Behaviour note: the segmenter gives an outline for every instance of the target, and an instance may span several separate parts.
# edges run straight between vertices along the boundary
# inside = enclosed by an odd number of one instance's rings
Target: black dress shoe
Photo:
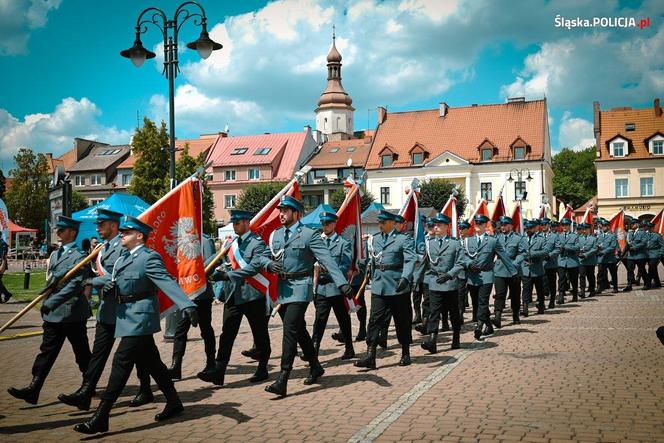
[[[519,316],[513,316],[513,321],[512,323],[516,325],[521,324]]]
[[[455,332],[457,333],[453,333],[453,337],[451,347],[451,349],[460,349],[460,336],[459,332]]]
[[[269,375],[266,364],[265,366],[259,366],[255,373],[250,377],[249,382],[251,383],[255,383],[263,381],[269,379]]]
[[[109,416],[112,405],[112,403],[108,401],[102,400],[95,413],[88,421],[75,425],[74,430],[77,432],[89,435],[99,433],[108,432],[109,426]]]
[[[628,292],[632,291],[632,286],[625,286],[627,287],[623,288],[622,292]]]
[[[411,359],[409,349],[409,345],[402,345],[402,355],[399,362],[399,366],[407,366],[411,365]]]
[[[428,340],[424,341],[420,345],[422,349],[426,350],[430,353],[432,354],[436,354],[437,352],[437,335],[436,333],[432,333],[429,338]]]
[[[178,399],[173,399],[175,400],[168,401],[162,412],[158,413],[154,416],[155,421],[163,421],[174,417],[178,415],[184,411],[183,403]]]
[[[318,361],[316,363],[311,366],[309,375],[307,377],[304,381],[305,386],[306,385],[310,385],[315,383],[325,372],[325,371]]]
[[[357,335],[355,339],[356,342],[360,342],[366,340],[366,331],[362,331],[362,329]]]
[[[616,288],[615,287],[612,291],[612,293],[617,293],[620,291]]]
[[[545,311],[544,306],[538,306],[537,311],[538,315],[540,315],[544,314]]]
[[[87,382],[84,382],[80,388],[75,393],[67,395],[68,394],[62,394],[58,395],[58,400],[70,406],[75,407],[80,410],[89,410],[91,402],[92,395],[96,388]]]
[[[282,370],[277,379],[274,383],[265,387],[265,391],[271,393],[275,394],[282,397],[287,395],[287,387],[288,379],[291,371]]]
[[[423,335],[426,335],[427,333],[427,327],[422,323],[419,324],[414,327],[414,328],[416,331]]]
[[[259,360],[260,358],[260,352],[254,347],[253,347],[248,350],[245,350],[241,351],[241,354],[246,357],[250,358],[254,360]]]
[[[340,343],[345,343],[345,340],[343,334],[339,332],[336,332],[331,335],[331,337],[332,339]]]
[[[151,390],[142,390],[129,402],[129,406],[134,407],[138,407],[143,405],[148,404],[154,401],[154,398]]]
[[[385,349],[387,348],[387,339],[379,339],[377,343],[380,348]]]
[[[212,383],[219,386],[223,386],[224,382],[225,372],[227,366],[227,362],[216,362],[215,366],[212,370],[207,372],[199,373],[198,378],[203,381],[207,382]]]
[[[356,355],[353,348],[346,348],[346,349],[343,355],[341,356],[341,360],[348,360],[356,357],[354,356]]]
[[[498,329],[500,329],[502,326],[501,321],[501,317],[495,316],[495,317],[491,319],[491,323]]]
[[[14,397],[25,401],[30,404],[35,405],[38,403],[39,394],[44,381],[44,379],[37,377],[33,377],[32,381],[27,387],[23,388],[16,388],[12,387],[8,389],[8,393]]]
[[[368,349],[367,354],[364,358],[359,360],[354,363],[354,366],[358,367],[371,369],[376,370],[376,347],[371,345]]]
[[[474,336],[475,340],[481,340],[482,332],[482,326],[481,322],[478,322],[478,324],[475,330],[474,331]]]
[[[173,356],[171,367],[167,369],[169,376],[172,380],[179,380],[182,378],[181,369],[182,360],[182,356]]]
[[[495,331],[494,331],[493,327],[490,322],[489,324],[486,325],[482,334],[482,335],[486,336],[493,335]]]

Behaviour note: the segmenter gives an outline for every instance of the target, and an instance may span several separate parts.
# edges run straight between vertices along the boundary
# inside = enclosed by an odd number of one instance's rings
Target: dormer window
[[[612,143],[612,156],[615,157],[624,157],[625,155],[625,142],[621,141],[617,141]]]
[[[526,148],[524,147],[514,147],[514,151],[513,158],[515,160],[521,160],[525,159],[526,152]]]
[[[646,140],[650,154],[655,155],[664,155],[664,137],[661,133],[657,133],[648,140]]]
[[[428,152],[424,146],[419,143],[415,143],[415,145],[410,149],[409,153],[411,157],[411,165],[415,166],[419,166],[424,164],[426,159],[428,156]]]
[[[481,150],[481,161],[491,161],[493,156],[493,149],[487,148],[485,148]]]
[[[385,154],[381,155],[381,167],[387,167],[392,165],[393,161],[393,155],[391,154]]]
[[[412,155],[412,165],[420,165],[423,163],[424,159],[424,153],[420,152],[414,152]]]

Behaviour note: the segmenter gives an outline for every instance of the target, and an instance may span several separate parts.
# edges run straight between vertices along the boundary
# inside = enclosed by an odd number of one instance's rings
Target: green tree
[[[50,179],[47,162],[44,154],[35,154],[30,148],[21,148],[14,158],[16,167],[9,172],[13,179],[12,184],[6,196],[6,203],[10,217],[16,223],[26,227],[38,229],[43,235],[44,220],[48,218],[49,206],[48,188]]]
[[[345,199],[345,194],[344,189],[337,189],[330,193],[329,200],[330,204],[335,210],[335,211],[339,209],[343,203]],[[363,191],[361,198],[361,207],[362,211],[363,211],[374,202],[375,198],[374,198],[373,194],[367,191]]]
[[[580,206],[597,194],[597,177],[594,162],[596,155],[596,149],[594,146],[580,151],[574,151],[568,148],[564,149],[552,157],[552,166],[554,174],[553,181],[553,192],[556,197],[564,202],[569,204],[576,208]]]
[[[457,185],[445,179],[432,179],[421,182],[420,187],[420,195],[418,201],[419,207],[432,207],[438,211],[443,209],[454,189],[460,193],[457,196],[457,213],[460,217],[464,212],[468,202],[464,194],[463,189],[457,187]]]
[[[143,127],[136,129],[132,143],[133,150],[136,160],[134,165],[132,181],[129,187],[129,192],[141,198],[149,204],[153,204],[164,195],[169,186],[169,177],[167,172],[169,165],[169,157],[167,149],[169,142],[165,124],[163,120],[159,129],[154,122],[145,116]]]
[[[0,170],[0,199],[4,199],[4,197],[6,190],[6,179],[2,170]]]
[[[192,157],[189,153],[189,145],[185,144],[182,152],[176,163],[176,178],[179,183],[197,172],[198,168],[204,166],[205,160],[205,153],[201,152],[196,158]],[[203,231],[208,234],[212,234],[216,232],[216,221],[214,215],[214,200],[211,192],[207,184],[207,181],[204,177],[201,181],[203,194]]]
[[[265,183],[258,183],[247,186],[241,193],[236,204],[236,208],[256,213],[266,206],[273,197],[281,190],[282,190],[286,183],[280,182],[267,182]]]
[[[72,213],[76,212],[89,207],[87,198],[81,193],[75,190],[72,193],[72,202],[71,200],[72,209],[71,207]]]

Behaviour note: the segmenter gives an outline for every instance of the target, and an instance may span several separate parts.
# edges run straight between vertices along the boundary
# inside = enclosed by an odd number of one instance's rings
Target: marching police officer
[[[599,246],[597,238],[591,232],[591,225],[587,223],[581,223],[578,227],[581,233],[579,236],[579,253],[580,265],[579,269],[580,289],[580,294],[581,298],[585,298],[586,294],[586,280],[587,280],[589,292],[588,297],[595,297],[596,282],[595,279],[595,267],[597,263],[597,254],[599,250]]]
[[[314,304],[316,313],[312,334],[312,338],[317,354],[326,328],[330,310],[334,310],[345,343],[345,351],[341,358],[343,360],[352,359],[355,355],[353,345],[350,316],[340,290],[335,284],[328,270],[321,266],[315,293]],[[326,245],[332,258],[333,258],[342,274],[347,275],[350,268],[352,257],[352,245],[335,231],[337,216],[334,212],[321,212],[319,217],[323,227],[321,238]]]
[[[525,245],[525,250],[521,264],[521,271],[523,283],[523,295],[524,307],[527,307],[532,301],[532,292],[534,286],[537,292],[537,306],[538,314],[543,314],[545,309],[545,298],[546,292],[544,286],[545,271],[544,268],[544,260],[547,256],[546,241],[545,237],[536,232],[540,223],[535,220],[528,220],[523,223],[526,230]]]
[[[458,276],[459,290],[458,289],[459,299],[460,323],[464,325],[464,315],[466,307],[468,307],[468,292],[466,272],[465,268],[459,272]],[[470,232],[470,222],[463,220],[458,223],[459,235],[458,241],[463,248],[464,239],[472,235]],[[472,320],[473,322],[477,321],[477,300],[475,299],[472,306]]]
[[[130,253],[122,255],[115,264],[110,274],[105,275],[104,291],[115,291],[117,304],[117,315],[115,336],[121,338],[113,359],[111,372],[105,392],[100,396],[101,401],[92,418],[75,426],[73,430],[86,434],[93,434],[108,431],[109,414],[115,401],[121,395],[134,364],[142,364],[164,394],[167,402],[163,411],[155,415],[155,421],[166,420],[182,412],[184,408],[156,346],[153,334],[160,331],[160,314],[157,289],[165,293],[190,320],[193,326],[197,326],[197,315],[196,306],[186,295],[167,271],[160,255],[144,245],[152,228],[135,217],[124,216],[120,225],[122,246]]]
[[[266,297],[247,282],[246,278],[256,276],[270,260],[269,252],[263,240],[250,230],[250,222],[253,216],[251,212],[240,210],[230,210],[230,219],[237,237],[234,241],[236,245],[228,252],[235,255],[235,260],[243,265],[233,270],[225,270],[220,267],[209,277],[214,281],[225,281],[224,294],[224,309],[222,330],[219,341],[219,348],[214,368],[210,371],[204,371],[197,375],[201,380],[223,386],[225,372],[230,359],[233,345],[241,324],[243,316],[247,318],[254,338],[254,342],[258,353],[258,368],[249,381],[255,383],[268,379],[267,365],[271,353],[271,349],[268,331],[268,324],[265,319],[268,307]]]
[[[212,319],[212,304],[214,296],[213,289],[211,284],[207,284],[205,290],[191,299],[196,304],[200,333],[204,343],[204,347],[206,358],[206,366],[200,373],[209,371],[213,369],[215,365],[216,340],[213,327],[211,323]],[[184,316],[180,316],[177,323],[173,343],[172,365],[169,368],[169,373],[172,379],[177,380],[181,379],[181,375],[182,360],[186,351],[187,339],[187,335],[191,325],[188,317]],[[214,242],[208,235],[202,234],[202,255],[206,265],[213,259],[216,251]]]
[[[559,243],[560,253],[558,257],[558,268],[559,276],[558,287],[559,293],[558,304],[564,304],[567,287],[570,285],[572,290],[573,301],[578,301],[578,295],[579,253],[580,248],[578,235],[571,230],[573,222],[569,219],[564,219],[560,222],[565,232],[559,234]]]
[[[435,236],[425,239],[425,255],[421,265],[416,272],[415,278],[416,284],[426,283],[430,307],[430,316],[427,324],[429,340],[422,343],[421,347],[431,353],[437,353],[438,320],[440,316],[446,317],[450,314],[453,333],[452,349],[458,349],[460,345],[460,332],[461,324],[460,319],[458,291],[459,283],[457,277],[465,265],[463,249],[460,243],[447,235],[450,218],[442,214],[437,214],[432,220],[435,225]]]
[[[358,367],[376,369],[376,348],[381,327],[389,320],[390,315],[394,316],[397,338],[402,347],[402,354],[399,364],[404,367],[411,363],[409,347],[412,342],[412,313],[410,295],[411,282],[415,269],[416,255],[412,237],[396,230],[397,216],[382,209],[378,217],[380,233],[376,234],[369,238],[368,245],[369,258],[371,262],[372,300],[367,339],[368,351],[365,357],[354,364]]]
[[[414,329],[424,335],[428,334],[427,322],[430,312],[430,308],[427,284],[429,283],[426,281],[421,283],[416,283],[413,292],[413,301],[415,314],[415,318],[413,321]],[[433,218],[427,219],[425,217],[424,223],[426,223],[427,231],[425,236],[425,240],[433,238],[436,236]],[[417,271],[424,263],[424,259],[417,261],[416,267]]]
[[[604,290],[609,288],[609,284],[607,272],[611,274],[611,280],[613,287],[613,293],[618,293],[617,265],[618,257],[620,250],[616,234],[610,231],[608,221],[604,219],[599,219],[600,230],[598,237],[598,244],[599,250],[597,258],[598,260],[598,272],[597,276],[598,282],[598,294]]]
[[[65,340],[69,341],[72,346],[79,369],[83,375],[87,369],[91,356],[86,328],[86,321],[91,315],[90,307],[83,293],[82,283],[86,275],[87,268],[81,269],[70,280],[58,286],[58,281],[77,265],[85,256],[77,249],[75,241],[79,230],[80,222],[65,216],[59,216],[55,226],[57,236],[62,245],[51,254],[47,271],[48,279],[47,286],[53,290],[42,304],[41,311],[43,322],[43,335],[39,353],[35,359],[32,369],[33,379],[28,387],[18,389],[13,387],[8,389],[9,394],[30,404],[37,404],[40,392],[44,382],[57,358]]]
[[[631,224],[632,230],[629,231],[627,237],[628,249],[626,266],[627,270],[627,286],[623,288],[623,292],[628,292],[632,290],[632,286],[635,282],[634,269],[638,266],[638,272],[640,276],[644,278],[644,289],[649,289],[647,278],[646,262],[647,260],[647,246],[648,234],[639,226],[639,221],[635,219],[631,219]]]
[[[521,280],[518,271],[516,275],[512,275],[501,261],[495,263],[494,272],[495,282],[494,317],[491,321],[496,328],[501,328],[501,314],[505,307],[508,289],[511,302],[511,308],[513,313],[519,313],[521,302]],[[525,239],[520,234],[513,232],[513,222],[511,217],[505,216],[501,216],[499,220],[501,232],[494,236],[505,251],[516,268],[520,271],[520,266],[523,259],[526,247]],[[523,317],[528,317],[528,303],[524,297]]]
[[[281,306],[279,312],[283,322],[283,330],[281,372],[277,380],[264,389],[268,392],[283,396],[287,395],[287,384],[299,343],[302,349],[304,357],[310,363],[310,373],[303,383],[309,385],[315,383],[318,378],[324,374],[324,370],[320,364],[311,337],[307,331],[304,317],[309,303],[313,298],[313,287],[312,278],[314,264],[316,260],[326,269],[334,283],[345,297],[352,297],[352,288],[332,258],[319,233],[303,225],[298,219],[303,211],[302,204],[296,199],[287,195],[282,197],[278,206],[282,227],[272,233],[269,245],[273,259],[266,267],[269,272],[275,273],[279,276],[278,295],[278,302]]]
[[[497,255],[506,267],[507,274],[513,277],[517,275],[517,269],[499,241],[494,237],[488,235],[486,231],[489,218],[483,215],[476,215],[474,219],[476,235],[464,239],[464,248],[466,255],[468,286],[471,297],[478,300],[477,324],[474,334],[476,340],[480,340],[482,335],[488,335],[494,332],[490,320],[489,299],[494,281],[494,260]],[[484,332],[482,326],[486,326]]]
[[[540,221],[543,227],[542,234],[545,239],[545,247],[547,254],[544,261],[545,275],[545,290],[547,291],[549,298],[548,308],[551,309],[555,308],[555,300],[557,296],[558,258],[560,252],[559,235],[557,231],[559,224],[556,220],[552,221],[546,217]]]
[[[98,291],[100,303],[98,308],[94,342],[90,362],[83,378],[83,383],[77,392],[70,394],[59,394],[58,399],[64,403],[82,410],[88,410],[97,385],[112,349],[115,341],[116,309],[117,305],[115,300],[114,293],[104,291],[103,286],[106,280],[102,276],[110,274],[116,261],[128,251],[121,246],[119,227],[122,214],[111,210],[100,208],[97,212],[96,224],[98,233],[103,240],[103,247],[97,256],[95,269],[98,276],[85,281],[85,285],[91,285]],[[154,401],[150,385],[150,376],[142,367],[136,366],[140,382],[140,388],[137,396],[128,403],[135,407]]]
[[[647,247],[647,253],[648,272],[646,280],[646,286],[653,288],[660,288],[661,284],[657,268],[659,263],[660,254],[660,250],[664,245],[661,234],[652,230],[654,224],[650,222],[645,222],[644,225],[648,233],[646,249]]]

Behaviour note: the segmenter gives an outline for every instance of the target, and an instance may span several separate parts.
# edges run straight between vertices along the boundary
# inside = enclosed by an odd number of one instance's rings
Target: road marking
[[[38,330],[40,331],[35,331],[22,333],[13,335],[5,336],[0,336],[0,341],[6,340],[10,340],[24,338],[35,336],[43,334],[43,330]]]

